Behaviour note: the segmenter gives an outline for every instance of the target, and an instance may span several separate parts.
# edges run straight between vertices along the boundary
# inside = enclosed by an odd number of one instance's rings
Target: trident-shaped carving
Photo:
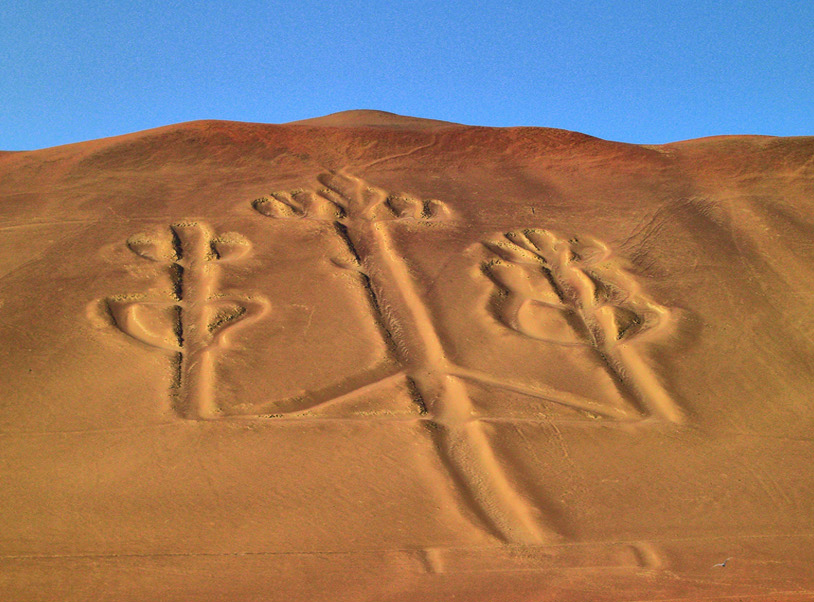
[[[498,318],[507,326],[529,337],[559,345],[592,347],[602,359],[610,372],[639,401],[641,413],[676,423],[683,422],[683,414],[640,355],[636,343],[661,336],[670,321],[670,311],[645,294],[635,279],[612,259],[610,249],[598,239],[584,236],[566,240],[547,230],[527,229],[506,233],[502,240],[485,243],[502,261],[491,261],[484,266],[486,274],[506,293],[498,302]]]
[[[216,237],[205,225],[193,222],[182,222],[171,225],[168,236],[156,238],[141,234],[130,237],[127,246],[140,257],[167,265],[172,284],[171,300],[133,299],[133,296],[112,297],[106,301],[117,328],[143,343],[174,353],[175,371],[173,386],[176,394],[175,409],[182,416],[189,419],[209,419],[217,417],[218,409],[213,393],[214,352],[229,345],[229,336],[264,315],[270,306],[263,297],[215,293],[219,265],[238,260],[250,252],[250,244],[243,236],[230,232]]]
[[[427,305],[416,289],[409,265],[394,242],[392,233],[399,225],[428,226],[450,220],[454,214],[442,201],[431,199],[424,200],[408,194],[392,194],[347,173],[338,171],[319,175],[319,181],[325,187],[317,191],[299,190],[288,193],[277,193],[255,200],[252,206],[261,214],[278,219],[299,219],[331,222],[347,251],[333,262],[338,266],[356,273],[369,295],[370,307],[413,398],[421,408],[422,420],[452,478],[463,491],[463,498],[472,516],[480,519],[495,536],[513,543],[536,544],[559,536],[537,525],[536,512],[514,488],[496,455],[482,422],[473,417],[472,404],[458,368],[449,361]],[[366,384],[364,391],[391,381],[392,376]],[[320,402],[325,405],[352,395],[352,391],[338,398]]]

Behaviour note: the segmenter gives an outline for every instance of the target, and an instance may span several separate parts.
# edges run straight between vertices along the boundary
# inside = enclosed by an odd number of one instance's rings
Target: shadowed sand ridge
[[[5,599],[126,600],[503,600],[598,601],[694,599],[808,600],[814,596],[811,382],[814,377],[814,138],[716,137],[659,146],[627,145],[556,129],[472,127],[375,111],[351,111],[279,126],[205,120],[37,151],[0,153],[0,326],[3,541],[0,545],[0,591]]]

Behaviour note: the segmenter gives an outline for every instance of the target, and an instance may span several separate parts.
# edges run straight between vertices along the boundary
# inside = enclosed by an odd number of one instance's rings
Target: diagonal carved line
[[[285,413],[283,416],[293,418],[309,418],[303,415],[307,412],[322,409],[348,401],[352,400],[358,396],[373,392],[379,388],[405,376],[403,370],[381,378],[375,381],[371,382],[329,399],[320,401],[306,408],[292,412]]]
[[[450,373],[462,378],[482,383],[502,389],[523,394],[556,404],[599,415],[606,419],[621,420],[634,420],[643,417],[639,415],[634,415],[617,408],[610,408],[587,398],[546,387],[530,386],[505,380],[485,373],[456,366],[450,366]]]

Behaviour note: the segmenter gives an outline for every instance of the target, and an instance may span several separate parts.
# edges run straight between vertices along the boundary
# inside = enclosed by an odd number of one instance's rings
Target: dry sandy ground
[[[287,125],[197,122],[38,151],[0,154],[0,598],[18,601],[521,601],[814,600],[814,138],[723,137],[644,147],[543,128],[479,128],[360,110]]]

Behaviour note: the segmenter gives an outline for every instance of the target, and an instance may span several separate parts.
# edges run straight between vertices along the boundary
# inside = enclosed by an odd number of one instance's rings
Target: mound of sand
[[[814,419],[814,138],[722,137],[645,147],[544,128],[481,128],[365,110],[280,125],[202,121],[32,152],[0,153],[0,412],[1,590],[9,600],[479,600],[592,601],[694,599],[814,600],[814,474],[811,467]]]

